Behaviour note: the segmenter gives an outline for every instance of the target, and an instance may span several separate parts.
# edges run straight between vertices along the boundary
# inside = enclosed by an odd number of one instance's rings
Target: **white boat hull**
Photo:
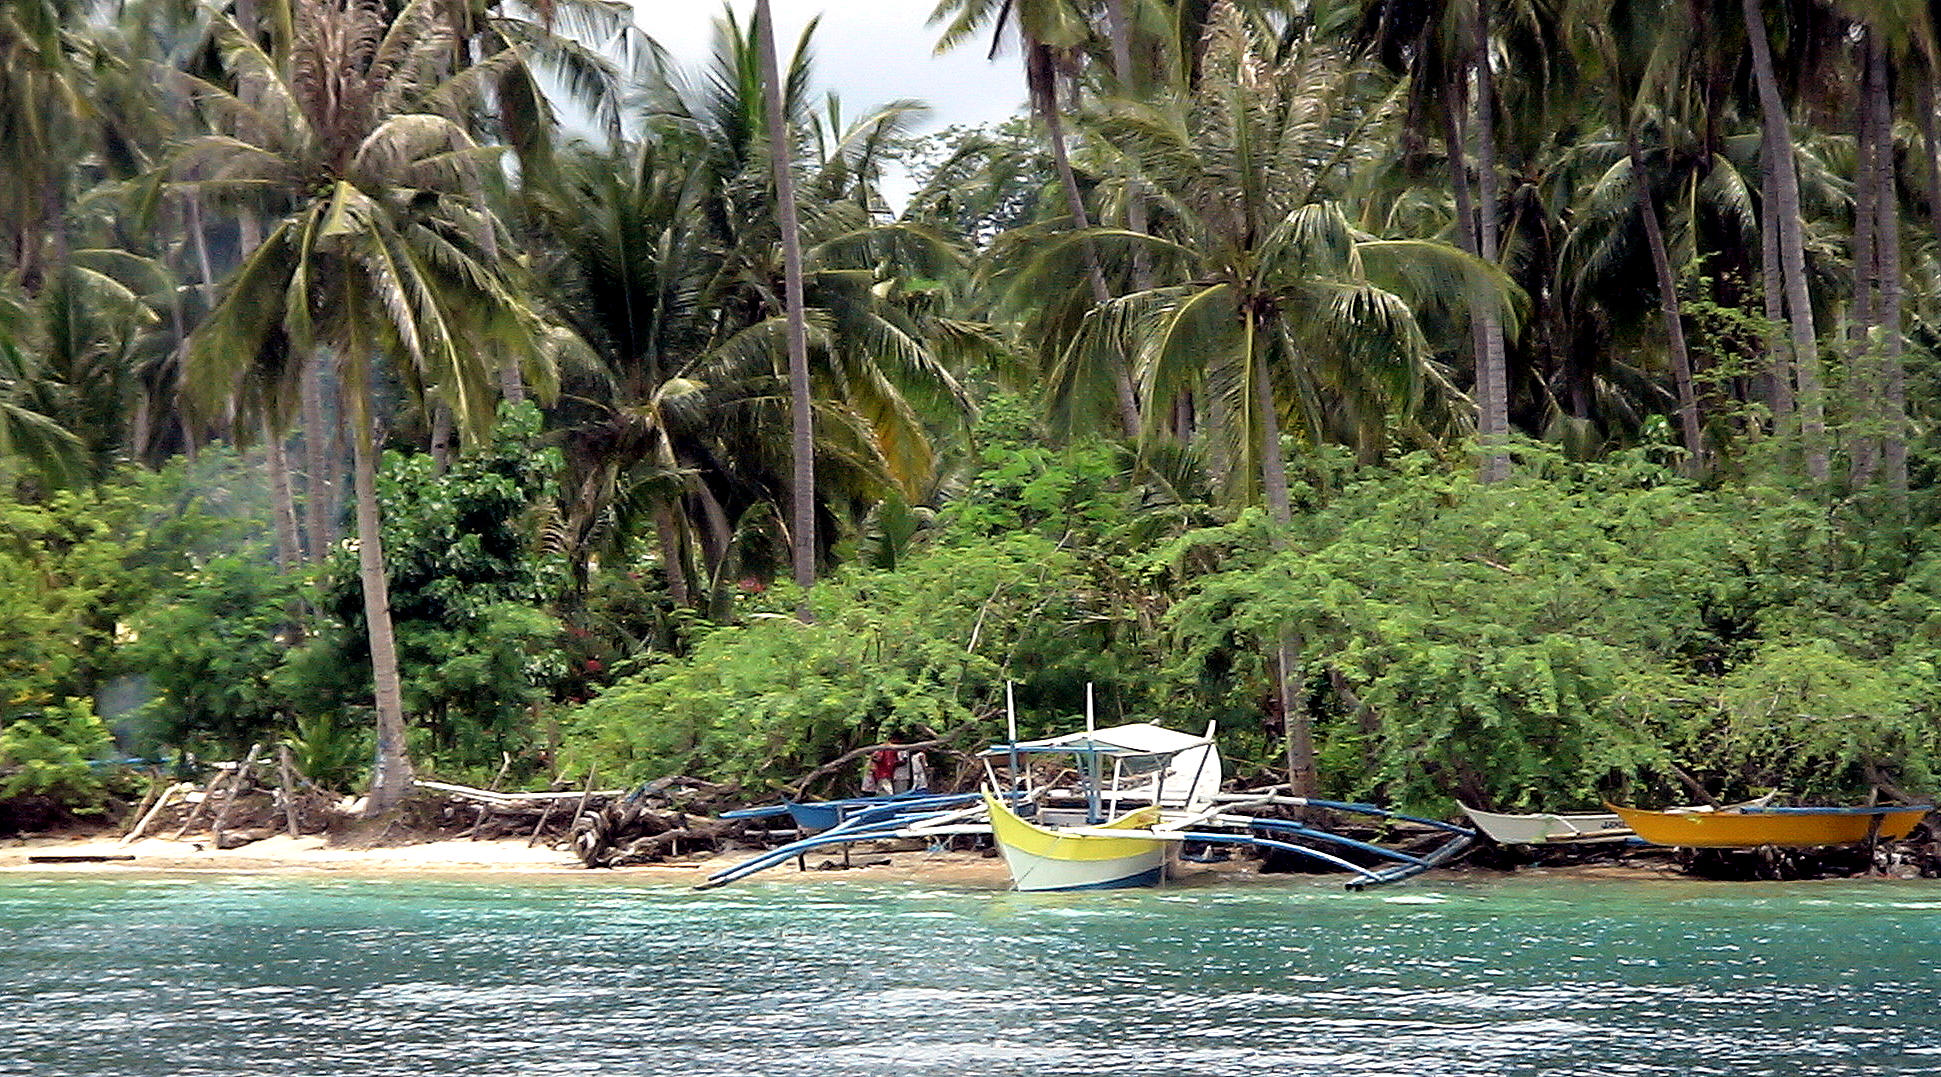
[[[1065,829],[1045,827],[1026,821],[986,793],[993,834],[1009,868],[1017,890],[1030,892],[1127,888],[1157,885],[1163,879],[1166,860],[1173,843],[1169,839],[1150,836],[1150,828],[1160,817],[1156,808],[1141,809],[1099,826]]]

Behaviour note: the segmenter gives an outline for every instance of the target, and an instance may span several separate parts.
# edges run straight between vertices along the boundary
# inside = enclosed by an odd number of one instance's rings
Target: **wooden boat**
[[[1472,844],[1476,831],[1442,821],[1405,815],[1375,806],[1286,795],[1282,786],[1243,792],[1222,792],[1222,765],[1210,725],[1200,737],[1145,723],[1096,729],[1088,686],[1086,731],[1035,741],[1018,740],[1013,706],[1009,739],[983,751],[987,781],[981,793],[859,798],[844,802],[833,825],[712,873],[697,888],[719,887],[800,858],[810,850],[892,839],[932,842],[963,836],[991,836],[1005,858],[1017,889],[1028,891],[1099,889],[1156,885],[1162,881],[1174,850],[1187,844],[1244,846],[1301,856],[1351,875],[1350,890],[1398,882],[1451,862]],[[1280,814],[1289,807],[1365,816],[1446,835],[1441,845],[1424,851],[1406,851],[1352,838]],[[1077,760],[1077,782],[1068,783],[1069,769],[1055,769],[1053,784],[1037,781],[1049,769],[1026,766],[1028,759],[1061,755]],[[735,818],[766,818],[803,805],[774,806],[729,813]],[[1008,775],[999,777],[997,761],[1008,760]]]
[[[1652,844],[1696,848],[1754,848],[1762,846],[1802,847],[1904,839],[1931,809],[1932,805],[1853,807],[1752,807],[1712,811],[1691,810],[1649,811],[1606,804],[1643,840]]]
[[[1144,806],[1094,826],[1046,827],[1025,819],[987,791],[983,796],[993,834],[1019,891],[1053,891],[1127,888],[1157,885],[1163,879],[1168,849],[1180,839],[1155,836],[1150,831],[1161,819],[1157,806]]]
[[[1557,844],[1626,841],[1636,836],[1631,828],[1615,813],[1586,813],[1568,814],[1546,813],[1512,814],[1487,812],[1459,803],[1459,807],[1481,831],[1500,844]]]

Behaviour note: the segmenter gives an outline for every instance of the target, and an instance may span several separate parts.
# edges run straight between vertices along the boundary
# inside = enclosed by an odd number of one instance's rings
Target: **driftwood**
[[[190,810],[173,836],[173,840],[181,840],[207,807],[217,787],[228,775],[226,771],[218,769],[203,789],[200,799],[193,801]]]
[[[296,808],[295,795],[295,784],[292,776],[294,768],[291,753],[287,744],[278,744],[279,779],[286,822],[286,830],[289,837],[295,838],[300,836],[300,825]]]
[[[1686,770],[1675,763],[1667,763],[1670,769],[1675,777],[1703,803],[1715,809],[1726,807],[1712,796],[1698,780]]]
[[[133,827],[121,840],[121,844],[128,844],[138,839],[148,826],[164,809],[173,796],[190,792],[196,787],[191,783],[178,783],[169,786],[162,791],[160,795]]]
[[[618,867],[660,860],[683,852],[717,849],[728,826],[719,822],[691,817],[682,812],[656,810],[647,786],[628,796],[608,804],[601,811],[584,814],[575,823],[571,844],[576,854],[587,867]]]
[[[490,793],[495,792],[509,770],[512,759],[509,753],[502,751],[502,764],[486,791]],[[483,825],[490,810],[484,805],[480,805],[477,810],[477,820],[468,835],[468,840],[477,842],[480,829]]]
[[[211,827],[211,832],[218,848],[224,848],[223,841],[224,824],[237,795],[244,783],[250,779],[251,772],[261,749],[261,744],[253,744],[242,763],[238,766],[230,783]]]

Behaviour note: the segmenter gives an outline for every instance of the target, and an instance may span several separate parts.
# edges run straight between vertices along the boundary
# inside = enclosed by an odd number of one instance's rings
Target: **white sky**
[[[988,34],[939,57],[933,54],[939,31],[927,22],[937,0],[770,0],[777,24],[777,47],[787,58],[806,23],[817,14],[824,16],[812,43],[817,99],[825,89],[839,93],[845,117],[859,117],[875,106],[905,97],[920,100],[933,109],[923,131],[951,125],[1002,121],[1023,107],[1025,92],[1016,49],[1002,49],[994,60],[987,60]],[[700,68],[711,59],[713,22],[723,13],[722,0],[634,0],[639,25],[685,69]],[[732,0],[738,19],[746,27],[754,8],[753,0]]]

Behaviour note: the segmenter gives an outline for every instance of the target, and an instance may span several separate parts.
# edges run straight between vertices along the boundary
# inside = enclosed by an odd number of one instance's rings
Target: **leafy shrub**
[[[86,700],[65,699],[32,713],[16,717],[0,728],[0,803],[6,810],[0,813],[0,824],[26,816],[65,813],[79,815],[100,813],[110,793],[110,785],[90,763],[102,757],[112,743],[107,731]]]

